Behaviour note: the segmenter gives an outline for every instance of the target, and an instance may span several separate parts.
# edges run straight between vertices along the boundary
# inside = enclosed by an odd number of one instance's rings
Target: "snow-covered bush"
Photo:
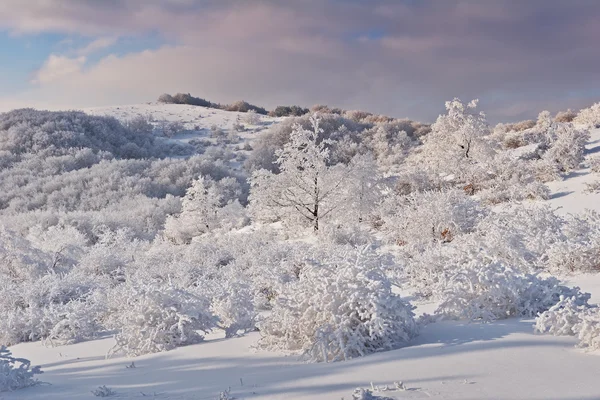
[[[208,177],[200,176],[188,189],[182,200],[182,212],[176,216],[169,216],[166,221],[164,235],[177,243],[187,243],[193,238],[222,227],[233,228],[239,228],[246,223],[245,211],[238,201],[242,192],[241,186],[235,179],[231,177],[216,181]]]
[[[105,385],[101,386],[98,387],[98,388],[91,391],[92,394],[97,397],[108,397],[113,396],[117,394],[118,393],[111,388],[110,388]]]
[[[262,336],[259,344],[262,348],[302,354],[307,360],[319,362],[341,361],[379,351],[388,350],[401,346],[417,334],[417,327],[411,305],[392,292],[391,284],[375,261],[363,251],[328,260],[308,262],[299,272],[299,279],[284,286],[273,308],[272,314],[259,326]]]
[[[95,321],[101,311],[91,299],[93,293],[104,285],[95,277],[73,271],[63,276],[51,273],[31,282],[16,283],[6,282],[0,282],[0,286],[3,294],[0,298],[0,312],[4,316],[0,320],[0,342],[10,345],[26,341],[34,341],[43,339],[56,340],[57,344],[70,343],[94,337],[99,330],[98,325]]]
[[[555,213],[553,209],[548,206],[535,206],[521,205],[507,208],[500,211],[490,213],[478,223],[476,229],[477,233],[476,243],[472,244],[476,248],[484,247],[490,256],[524,272],[530,272],[548,267],[547,250],[566,239],[563,229],[565,222],[563,218]]]
[[[590,159],[589,160],[589,166],[592,172],[599,173],[600,173],[600,157],[595,157]]]
[[[244,117],[243,121],[247,124],[252,125],[259,125],[261,121],[261,119],[260,115],[256,112],[257,111],[253,109],[248,111]]]
[[[219,319],[218,327],[224,330],[226,337],[232,337],[237,335],[239,331],[247,332],[253,330],[255,327],[257,316],[254,305],[253,298],[253,294],[250,285],[241,282],[237,282],[230,280],[222,291],[222,293],[214,298],[211,307],[212,312]]]
[[[445,283],[441,302],[435,313],[446,317],[460,319],[490,321],[507,318],[512,316],[531,317],[547,310],[560,301],[561,296],[570,297],[574,296],[580,301],[586,303],[590,296],[586,293],[581,293],[577,287],[573,288],[562,286],[556,278],[552,277],[543,279],[535,275],[521,273],[499,262],[482,257],[472,261],[451,275]]]
[[[177,121],[162,121],[160,124],[160,131],[161,129],[163,135],[168,138],[171,138],[175,136],[184,130],[184,126],[181,122]]]
[[[573,122],[573,121],[577,115],[578,114],[574,111],[570,109],[569,109],[565,111],[559,111],[554,118],[556,122],[564,123],[568,123]]]
[[[479,188],[476,188],[476,194],[483,203],[488,204],[495,204],[512,201],[535,200],[544,200],[549,198],[550,190],[542,183],[536,179],[536,170],[534,162],[517,158],[509,154],[499,153],[488,164],[488,173],[489,179],[479,182]]]
[[[585,147],[590,136],[589,131],[576,129],[572,124],[564,124],[554,123],[548,131],[549,141],[550,142],[548,150],[543,154],[541,162],[545,163],[550,175],[553,169],[562,174],[567,173],[578,168],[584,159]]]
[[[584,125],[591,128],[600,127],[600,102],[594,104],[588,108],[583,109],[579,111],[572,123]]]
[[[575,297],[561,297],[560,301],[550,309],[540,314],[536,319],[535,329],[539,332],[544,333],[549,333],[557,336],[562,335],[573,336],[577,336],[578,340],[577,346],[589,350],[596,350],[600,349],[600,308],[594,306],[590,307],[588,304]]]
[[[535,322],[535,330],[542,333],[549,333],[556,336],[573,336],[577,334],[576,326],[581,323],[583,315],[589,312],[590,308],[587,303],[576,297],[567,297],[561,296],[559,301],[546,311],[538,315]]]
[[[324,228],[320,234],[321,240],[337,245],[347,245],[359,248],[377,241],[375,237],[364,227],[355,223],[354,225],[345,226],[341,225],[336,226],[334,225],[329,225]]]
[[[33,377],[36,375],[42,373],[42,372],[39,366],[31,367],[31,362],[26,359],[13,357],[11,352],[4,345],[0,345],[0,392],[12,391],[41,384],[41,382]]]
[[[563,274],[577,272],[596,272],[600,271],[600,214],[594,211],[589,210],[584,213],[577,215],[571,215],[566,218],[562,231],[565,236],[565,240],[557,243],[547,250],[548,259],[548,270],[553,273]]]
[[[436,191],[417,193],[412,193],[406,196],[394,196],[389,198],[383,208],[384,229],[391,240],[400,245],[406,244],[436,242],[451,242],[455,237],[472,231],[480,219],[484,217],[487,212],[476,200],[468,196],[464,192],[456,190],[438,192]]]
[[[166,283],[159,284],[141,283],[134,284],[128,283],[121,285],[108,294],[109,311],[108,322],[109,327],[117,330],[115,346],[110,353],[121,352],[133,357],[145,354],[171,350],[177,347],[200,342],[204,338],[198,331],[206,332],[215,326],[215,320],[209,309],[210,305],[209,300],[179,288],[173,287]]]

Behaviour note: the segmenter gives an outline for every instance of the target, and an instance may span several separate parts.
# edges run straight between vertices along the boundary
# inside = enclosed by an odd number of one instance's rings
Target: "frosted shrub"
[[[577,334],[576,326],[582,322],[583,315],[589,312],[590,308],[587,304],[576,297],[567,297],[561,296],[559,301],[549,309],[538,315],[535,322],[535,330],[542,333],[549,333],[556,336],[572,336]]]
[[[55,321],[44,340],[47,344],[54,345],[60,345],[71,344],[90,339],[95,338],[103,329],[99,321],[99,317],[103,313],[103,309],[99,304],[95,303],[91,300],[86,301],[74,300],[62,305],[52,305],[45,310],[45,318]]]
[[[263,336],[259,344],[262,348],[302,354],[307,360],[315,362],[341,361],[379,351],[389,350],[405,344],[418,333],[411,305],[392,292],[390,283],[373,259],[361,252],[340,258],[308,263],[300,272],[299,279],[285,286],[275,304],[272,313],[259,327]]]
[[[233,178],[229,177],[216,181],[208,177],[199,176],[188,189],[182,200],[182,211],[178,216],[168,216],[165,225],[165,236],[177,243],[188,243],[193,238],[222,227],[230,228],[238,228],[244,225],[246,221],[245,211],[238,201],[242,191],[239,183]]]
[[[581,322],[573,328],[577,333],[578,341],[578,347],[584,348],[588,350],[600,350],[600,312],[598,308],[594,308],[586,312],[585,311],[581,317]]]
[[[600,157],[594,157],[589,160],[589,166],[592,172],[599,173],[600,173]]]
[[[250,109],[244,117],[244,122],[250,125],[259,125],[261,121],[261,118],[259,114],[254,109]]]
[[[561,173],[567,173],[578,168],[584,159],[585,147],[590,136],[589,131],[576,129],[572,124],[553,124],[549,132],[551,143],[549,148],[542,157],[542,162],[549,164],[548,168],[554,167]]]
[[[327,242],[337,245],[348,245],[354,247],[361,247],[375,242],[376,238],[365,228],[357,224],[349,226],[340,226],[328,225],[322,230],[321,239]]]
[[[600,214],[596,212],[587,210],[585,213],[577,215],[571,215],[566,218],[562,230],[566,240],[560,242],[553,246],[547,251],[548,259],[548,268],[550,272],[560,274],[579,272],[596,272],[600,271]]]
[[[219,319],[218,327],[224,330],[226,337],[232,337],[237,335],[239,331],[247,332],[253,330],[255,326],[257,315],[254,307],[253,298],[253,294],[249,285],[238,282],[229,281],[224,289],[223,293],[215,298],[211,306],[212,313]]]
[[[507,318],[512,316],[531,317],[547,310],[558,302],[561,296],[575,296],[581,301],[586,302],[590,294],[582,294],[577,287],[569,288],[561,285],[557,279],[552,277],[543,279],[535,275],[521,273],[496,261],[474,260],[453,274],[444,285],[445,287],[441,302],[435,314],[458,319],[490,321]]]
[[[406,281],[417,295],[423,297],[439,296],[443,288],[442,284],[446,281],[448,274],[452,274],[461,264],[469,262],[471,256],[472,250],[466,246],[456,246],[452,243],[434,242],[421,247],[415,246],[403,246],[400,256],[404,264],[401,268],[392,268],[388,273],[398,282],[402,282]]]
[[[573,121],[577,115],[578,114],[574,111],[570,109],[567,110],[558,112],[555,117],[555,121],[558,122],[564,123],[568,123]]]
[[[489,255],[525,272],[547,268],[547,251],[553,246],[564,241],[566,237],[563,231],[565,222],[563,218],[555,214],[549,206],[537,206],[533,207],[521,206],[513,206],[501,211],[490,213],[477,224],[477,234],[480,238],[476,247],[484,247]]]
[[[14,344],[26,341],[34,341],[42,339],[56,339],[57,344],[76,342],[93,337],[98,330],[98,326],[94,321],[99,310],[89,299],[93,292],[100,286],[100,282],[95,278],[73,272],[63,276],[55,274],[47,275],[33,282],[28,282],[18,285],[0,281],[0,288],[3,294],[0,298],[0,313],[4,316],[0,320],[0,342],[8,344]]]
[[[39,366],[31,367],[31,362],[26,359],[13,357],[11,352],[4,345],[0,345],[0,392],[12,391],[40,384],[40,381],[34,378],[35,375],[43,373],[42,372]]]
[[[499,153],[488,163],[489,179],[480,183],[481,189],[476,194],[483,203],[490,204],[495,204],[512,201],[535,200],[541,199],[544,200],[549,198],[550,192],[547,187],[536,179],[536,171],[533,161],[522,160],[508,154],[503,153]]]
[[[573,120],[573,123],[578,124],[584,125],[591,128],[600,127],[600,102],[594,104],[588,108],[582,109]]]
[[[461,192],[456,190],[438,192],[434,191],[419,193],[412,193],[406,196],[397,196],[389,198],[384,207],[383,219],[385,223],[384,228],[390,237],[398,244],[422,243],[439,241],[444,242],[451,242],[456,236],[470,232],[474,229],[478,221],[485,216],[486,212],[477,201]]]
[[[133,357],[145,354],[171,350],[177,347],[197,343],[203,340],[203,336],[197,331],[207,332],[215,326],[213,317],[209,311],[209,301],[204,298],[166,284],[161,285],[143,284],[124,284],[109,295],[111,306],[109,320],[109,325],[119,331],[115,336],[116,344],[110,353],[121,351],[127,355]]]
[[[544,333],[549,333],[558,336],[562,335],[571,336],[576,336],[578,339],[577,347],[583,348],[587,350],[600,350],[600,309],[594,306],[590,307],[587,302],[583,302],[575,297],[561,297],[560,301],[546,312],[540,314],[536,319],[535,329],[539,332]]]

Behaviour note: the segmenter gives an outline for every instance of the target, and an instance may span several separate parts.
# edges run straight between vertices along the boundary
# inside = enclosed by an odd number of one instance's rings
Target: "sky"
[[[533,119],[542,110],[580,109],[600,100],[600,0],[189,0],[0,0],[0,111],[24,107],[58,109],[127,104],[153,101],[162,93],[184,92],[216,102],[227,103],[242,99],[261,106],[326,104],[347,109],[356,109],[432,122],[443,110],[444,102],[456,97],[466,101],[476,98],[492,122]]]

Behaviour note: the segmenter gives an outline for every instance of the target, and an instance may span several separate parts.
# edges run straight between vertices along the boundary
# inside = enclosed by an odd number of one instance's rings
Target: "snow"
[[[420,335],[403,348],[336,363],[307,364],[295,358],[253,349],[261,335],[255,332],[240,338],[224,339],[222,333],[210,334],[205,342],[175,349],[171,351],[132,358],[119,357],[106,359],[106,355],[115,342],[112,337],[59,347],[44,347],[40,342],[24,343],[11,347],[14,356],[31,359],[34,365],[41,365],[44,372],[40,379],[50,384],[8,393],[0,393],[0,400],[21,399],[63,400],[93,398],[92,391],[104,385],[116,391],[115,398],[132,399],[152,398],[177,400],[218,399],[220,392],[230,389],[230,396],[239,399],[350,399],[353,389],[404,382],[408,390],[375,393],[397,399],[435,398],[440,399],[597,399],[600,392],[597,372],[600,368],[600,354],[587,353],[575,348],[576,338],[534,334],[533,319],[512,318],[490,323],[437,322],[423,327]],[[84,109],[89,113],[127,119],[140,115],[152,115],[155,120],[180,121],[191,131],[197,124],[202,132],[214,125],[231,129],[240,113],[191,106],[148,103],[137,105]],[[573,173],[564,180],[549,184],[552,194],[549,204],[560,209],[560,213],[576,213],[588,208],[600,211],[600,195],[585,193],[585,184],[599,179],[587,167]],[[600,275],[567,276],[566,282],[592,293],[591,303],[600,303]],[[587,148],[587,157],[600,153],[600,129],[595,129]],[[418,305],[416,313],[431,312],[437,304],[423,303]],[[176,138],[182,140],[190,140],[192,133]],[[277,119],[262,117],[266,123],[273,123]],[[125,368],[133,362],[136,368]]]
[[[231,394],[239,399],[333,399],[348,398],[356,386],[369,387],[372,381],[375,385],[391,385],[395,381],[403,381],[411,391],[385,394],[399,398],[481,399],[486,398],[519,399],[575,399],[596,398],[598,392],[597,375],[600,357],[584,353],[574,348],[575,339],[532,334],[533,320],[511,319],[490,324],[445,322],[428,325],[409,347],[342,362],[326,364],[305,364],[293,358],[265,352],[254,352],[249,348],[260,338],[258,333],[230,340],[213,339],[203,344],[179,348],[172,351],[132,359],[120,358],[105,360],[104,356],[113,343],[110,338],[58,348],[45,348],[39,342],[13,346],[14,353],[35,359],[44,366],[43,380],[53,384],[1,395],[3,399],[28,399],[65,400],[92,397],[90,391],[104,384],[116,391],[120,398],[143,398],[143,394],[159,399],[217,399],[220,392],[232,387]],[[135,361],[135,369],[124,368]]]
[[[182,123],[185,130],[173,138],[185,142],[198,137],[208,138],[211,126],[217,126],[226,131],[233,130],[233,125],[239,121],[249,130],[237,133],[241,139],[248,141],[255,137],[257,133],[265,129],[272,124],[280,121],[284,118],[278,118],[260,115],[260,125],[250,125],[245,122],[246,113],[228,111],[198,106],[150,102],[149,103],[115,106],[85,108],[80,110],[92,115],[105,116],[111,116],[123,121],[131,120],[136,117],[151,117],[155,123],[162,121]]]

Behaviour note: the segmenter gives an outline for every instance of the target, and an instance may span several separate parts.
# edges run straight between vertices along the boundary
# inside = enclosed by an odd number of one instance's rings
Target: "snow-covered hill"
[[[225,340],[220,333],[209,335],[206,342],[133,359],[121,357],[104,358],[115,341],[106,338],[60,347],[45,347],[39,342],[17,344],[11,347],[13,354],[30,359],[43,367],[42,380],[51,384],[0,395],[1,400],[18,399],[70,400],[93,398],[92,391],[103,384],[115,390],[115,398],[132,399],[146,398],[180,400],[221,399],[350,399],[355,388],[381,388],[373,392],[382,398],[403,399],[567,399],[599,399],[600,387],[596,373],[600,368],[600,357],[575,348],[576,338],[534,334],[532,329],[533,319],[512,318],[490,323],[474,323],[443,321],[425,326],[420,335],[405,348],[370,355],[339,363],[306,364],[293,357],[252,349],[261,336],[256,332],[237,338]],[[124,121],[137,116],[151,116],[152,121],[180,121],[188,132],[173,138],[182,141],[207,135],[213,124],[229,131],[245,114],[183,105],[146,104],[115,107],[87,109],[88,113],[114,116]],[[560,207],[562,213],[574,213],[590,208],[600,211],[600,194],[585,192],[586,184],[598,179],[587,167],[570,174],[565,180],[551,183],[550,205]],[[600,275],[569,276],[568,281],[592,293],[592,302],[600,303]],[[600,151],[600,128],[592,131],[587,148],[587,159]],[[246,139],[277,119],[262,117],[262,124],[250,127]],[[432,304],[418,306],[417,313],[431,310]],[[395,382],[403,382],[404,390],[395,389]]]

